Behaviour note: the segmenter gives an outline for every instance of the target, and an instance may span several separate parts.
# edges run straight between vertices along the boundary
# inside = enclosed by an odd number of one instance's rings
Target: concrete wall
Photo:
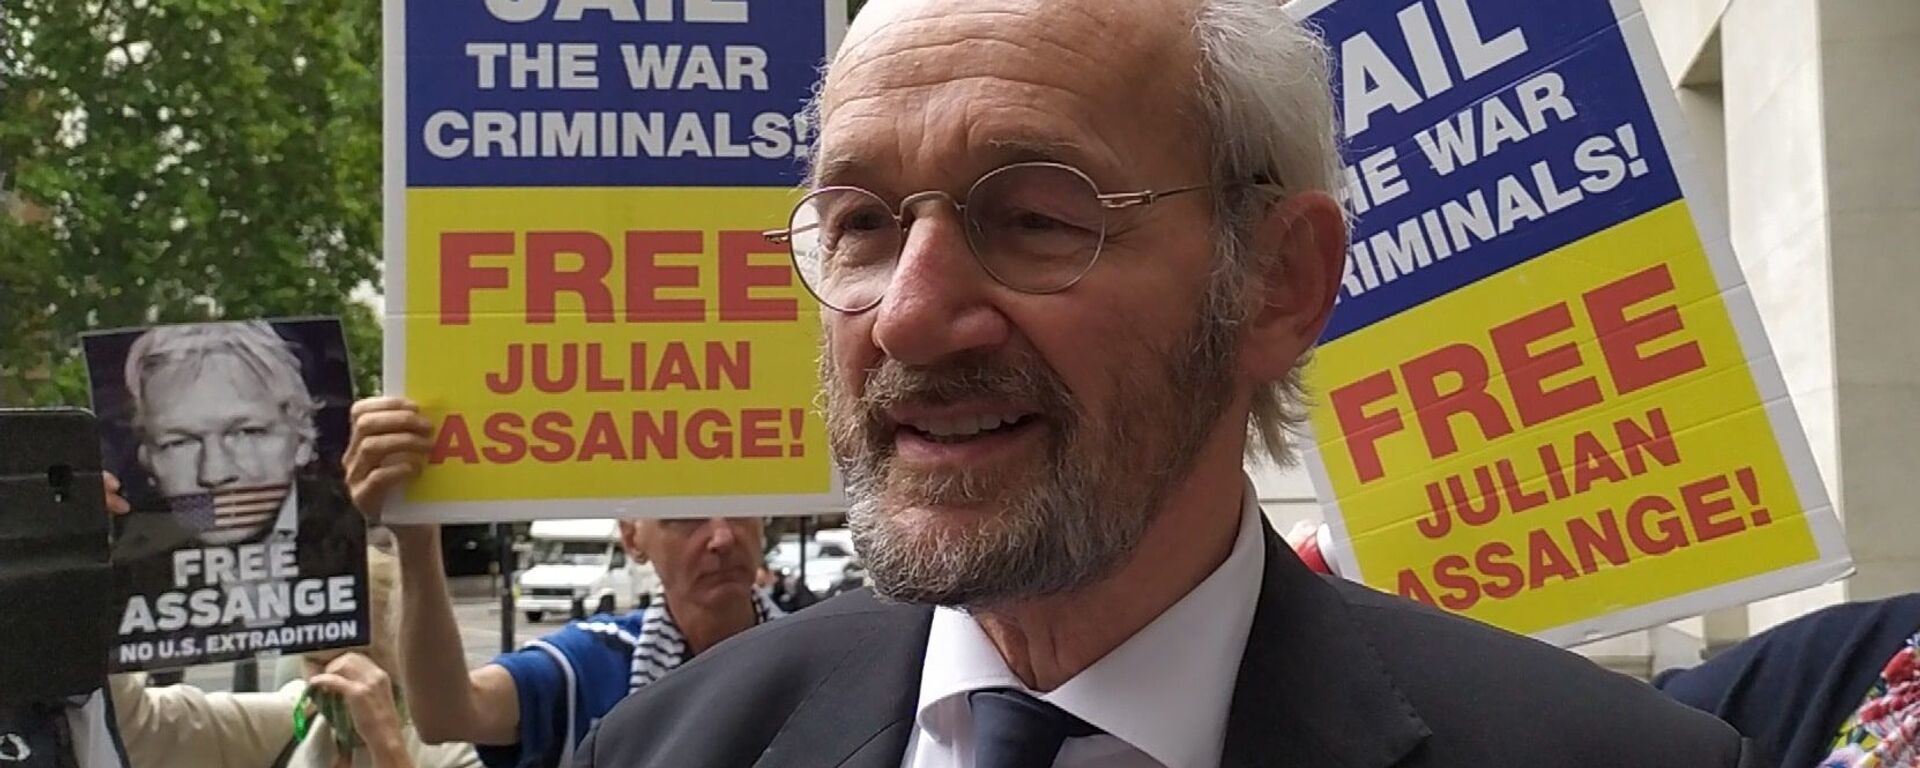
[[[1920,299],[1920,138],[1920,3],[1913,0],[1824,0],[1818,3],[1819,62],[1818,67],[1825,175],[1828,266],[1833,331],[1835,427],[1838,437],[1839,496],[1858,573],[1848,584],[1848,599],[1861,600],[1920,590],[1920,554],[1913,545],[1920,532],[1920,511],[1912,493],[1920,462]]]

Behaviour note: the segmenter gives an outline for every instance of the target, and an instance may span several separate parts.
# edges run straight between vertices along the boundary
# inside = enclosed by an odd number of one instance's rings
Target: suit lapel
[[[913,727],[923,659],[929,635],[932,609],[907,606],[877,606],[875,618],[846,648],[831,671],[815,682],[813,691],[798,705],[755,764],[760,768],[899,768]]]
[[[1341,766],[1345,768],[1386,768],[1407,755],[1429,735],[1429,730],[1395,686],[1384,664],[1336,590],[1306,568],[1263,519],[1267,555],[1263,581],[1229,716],[1222,766]]]

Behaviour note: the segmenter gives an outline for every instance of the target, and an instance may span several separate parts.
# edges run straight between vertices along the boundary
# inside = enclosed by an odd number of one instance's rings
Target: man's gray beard
[[[1163,364],[1116,375],[1113,405],[1127,410],[1092,419],[1073,401],[1051,370],[1033,355],[1014,360],[973,360],[932,368],[908,368],[888,360],[868,375],[866,395],[858,398],[837,391],[848,384],[833,375],[830,352],[822,357],[830,436],[852,500],[848,520],[875,592],[894,601],[977,609],[1075,590],[1108,576],[1134,552],[1166,499],[1192,469],[1200,449],[1230,402],[1235,355],[1233,327],[1206,315],[1195,329],[1159,355]],[[906,474],[892,466],[893,434],[881,413],[894,402],[949,402],[973,395],[1037,406],[1052,434],[1046,462],[1036,466],[997,467],[989,472]],[[900,513],[911,506],[989,506],[976,526],[960,531],[922,529],[904,522]]]

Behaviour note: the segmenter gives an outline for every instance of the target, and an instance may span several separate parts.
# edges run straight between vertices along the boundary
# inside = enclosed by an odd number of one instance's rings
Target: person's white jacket
[[[116,722],[131,768],[271,768],[293,739],[293,709],[305,687],[304,681],[292,681],[274,692],[252,693],[207,692],[188,685],[148,687],[144,674],[111,675],[109,684]],[[404,736],[417,768],[478,768],[481,764],[471,745],[464,744],[425,745],[409,725]],[[305,741],[293,752],[287,768],[335,768],[331,735],[323,717],[316,719]],[[372,764],[361,753],[350,763],[356,768],[366,768]]]

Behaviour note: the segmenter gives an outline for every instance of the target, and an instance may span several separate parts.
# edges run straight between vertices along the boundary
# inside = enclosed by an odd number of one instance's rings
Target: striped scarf
[[[664,594],[656,591],[643,616],[640,636],[631,640],[633,649],[629,693],[653,682],[684,663],[688,657],[686,640],[668,611]],[[756,615],[756,625],[784,616],[784,612],[775,605],[765,591],[756,587],[752,592],[752,600]]]

